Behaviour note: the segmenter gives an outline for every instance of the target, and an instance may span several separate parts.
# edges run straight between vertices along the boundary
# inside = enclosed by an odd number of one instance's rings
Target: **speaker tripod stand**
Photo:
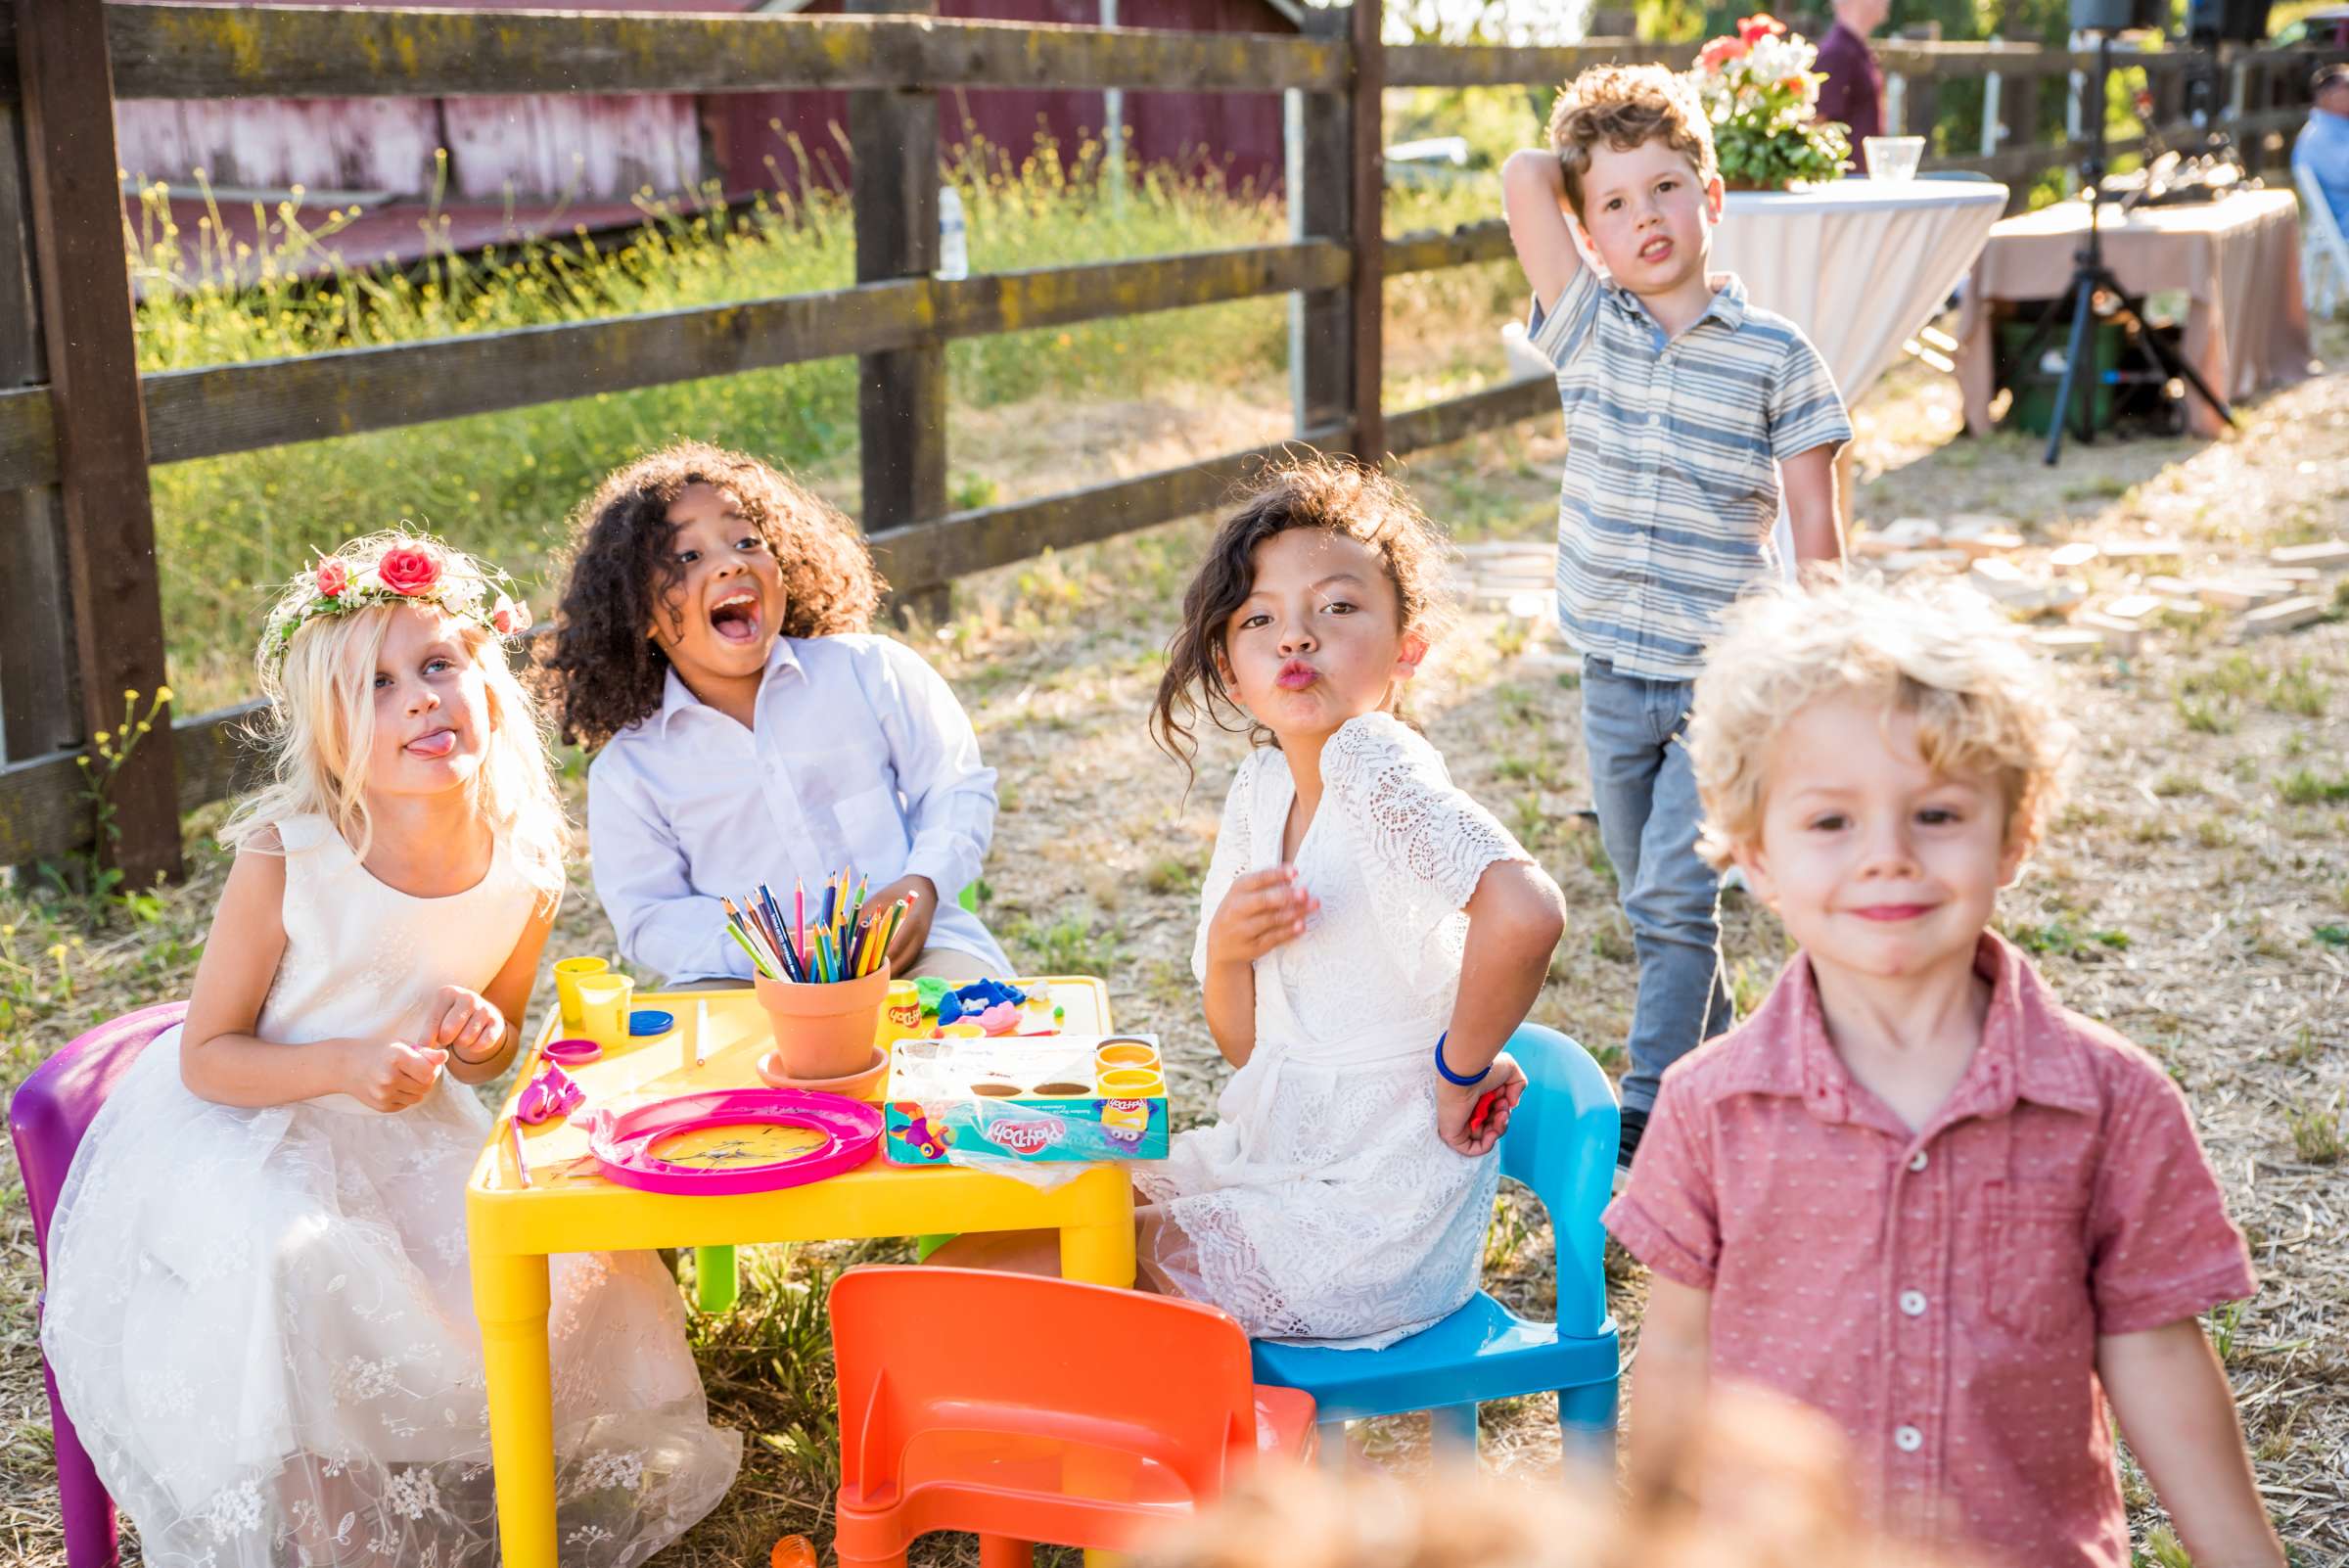
[[[2136,343],[2164,378],[2180,380],[2211,406],[2231,428],[2236,423],[2231,408],[2169,342],[2157,336],[2144,322],[2134,299],[2103,262],[2099,218],[2103,199],[2105,84],[2109,79],[2109,32],[2098,31],[2096,71],[2084,88],[2083,117],[2090,131],[2090,147],[2079,167],[2090,211],[2087,229],[2064,298],[2047,307],[2020,355],[2021,366],[2032,365],[2052,332],[2067,301],[2070,307],[2070,332],[2044,460],[2049,467],[2058,463],[2066,426],[2072,417],[2076,399],[2086,397],[2078,431],[2083,441],[2095,441],[2094,371],[2086,383],[2082,376],[2097,294],[2109,296],[2116,303],[2108,319],[2125,328],[2134,325]]]

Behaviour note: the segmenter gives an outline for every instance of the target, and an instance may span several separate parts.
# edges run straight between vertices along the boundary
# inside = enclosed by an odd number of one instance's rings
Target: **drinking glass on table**
[[[1862,139],[1870,179],[1895,182],[1911,180],[1915,177],[1925,147],[1923,136],[1871,136]]]

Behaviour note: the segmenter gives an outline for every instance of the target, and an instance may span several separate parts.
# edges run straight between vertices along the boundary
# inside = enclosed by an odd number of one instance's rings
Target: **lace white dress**
[[[1437,1136],[1432,1050],[1455,1003],[1467,926],[1463,908],[1488,864],[1531,858],[1490,813],[1453,786],[1435,748],[1389,715],[1353,718],[1327,741],[1320,758],[1324,795],[1294,857],[1304,886],[1320,901],[1305,932],[1255,963],[1255,1050],[1221,1094],[1217,1124],[1178,1135],[1162,1167],[1136,1169],[1145,1211],[1141,1267],[1159,1287],[1228,1310],[1256,1337],[1372,1349],[1435,1323],[1472,1295],[1497,1181],[1497,1158],[1459,1156]],[[1276,866],[1295,790],[1283,754],[1264,747],[1244,760],[1230,791],[1203,893],[1193,970],[1204,984],[1208,923],[1239,875]]]
[[[75,1154],[52,1230],[42,1343],[70,1416],[113,1499],[136,1521],[147,1564],[213,1568],[322,1564],[445,1568],[497,1561],[482,1355],[469,1283],[463,1186],[492,1121],[471,1088],[445,1076],[417,1107],[384,1115],[344,1094],[254,1110],[208,1103],[183,1086],[177,1028],[152,1043],[109,1098]],[[739,1466],[740,1435],[711,1427],[675,1287],[656,1258],[641,1252],[555,1259],[551,1319],[561,1550],[564,1563],[629,1568],[677,1537],[722,1497]],[[487,986],[523,934],[534,896],[501,849],[480,885],[447,899],[414,899],[375,879],[322,817],[284,822],[286,949],[255,1033],[283,1044],[412,1031],[440,985]]]

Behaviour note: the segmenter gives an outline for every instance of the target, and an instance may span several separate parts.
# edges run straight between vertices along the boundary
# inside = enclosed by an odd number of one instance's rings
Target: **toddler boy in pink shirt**
[[[2152,1060],[2111,1030],[2063,1008],[2024,955],[1988,929],[1995,901],[2040,837],[2068,737],[2038,667],[2007,625],[1977,601],[1849,586],[1745,602],[1699,676],[1688,740],[1714,863],[1734,861],[1800,948],[1752,1019],[1671,1068],[1624,1189],[1604,1222],[1653,1273],[1632,1390],[1633,1461],[1642,1475],[1672,1453],[1716,1378],[1765,1385],[1826,1411],[1856,1444],[1863,1496],[1885,1527],[2021,1568],[2128,1568],[2131,1551],[2105,1401],[2200,1568],[2281,1568],[2282,1552],[2257,1494],[2229,1386],[2196,1315],[2254,1291],[2249,1262],[2178,1089]]]

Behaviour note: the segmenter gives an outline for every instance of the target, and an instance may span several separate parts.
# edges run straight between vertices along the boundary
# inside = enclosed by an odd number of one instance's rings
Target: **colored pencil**
[[[795,914],[794,925],[797,945],[803,954],[807,945],[804,881],[795,877]]]
[[[768,965],[764,958],[745,935],[740,927],[730,921],[727,927],[728,932],[753,959],[755,966],[760,974],[768,974],[768,978],[778,978],[768,973]]]

